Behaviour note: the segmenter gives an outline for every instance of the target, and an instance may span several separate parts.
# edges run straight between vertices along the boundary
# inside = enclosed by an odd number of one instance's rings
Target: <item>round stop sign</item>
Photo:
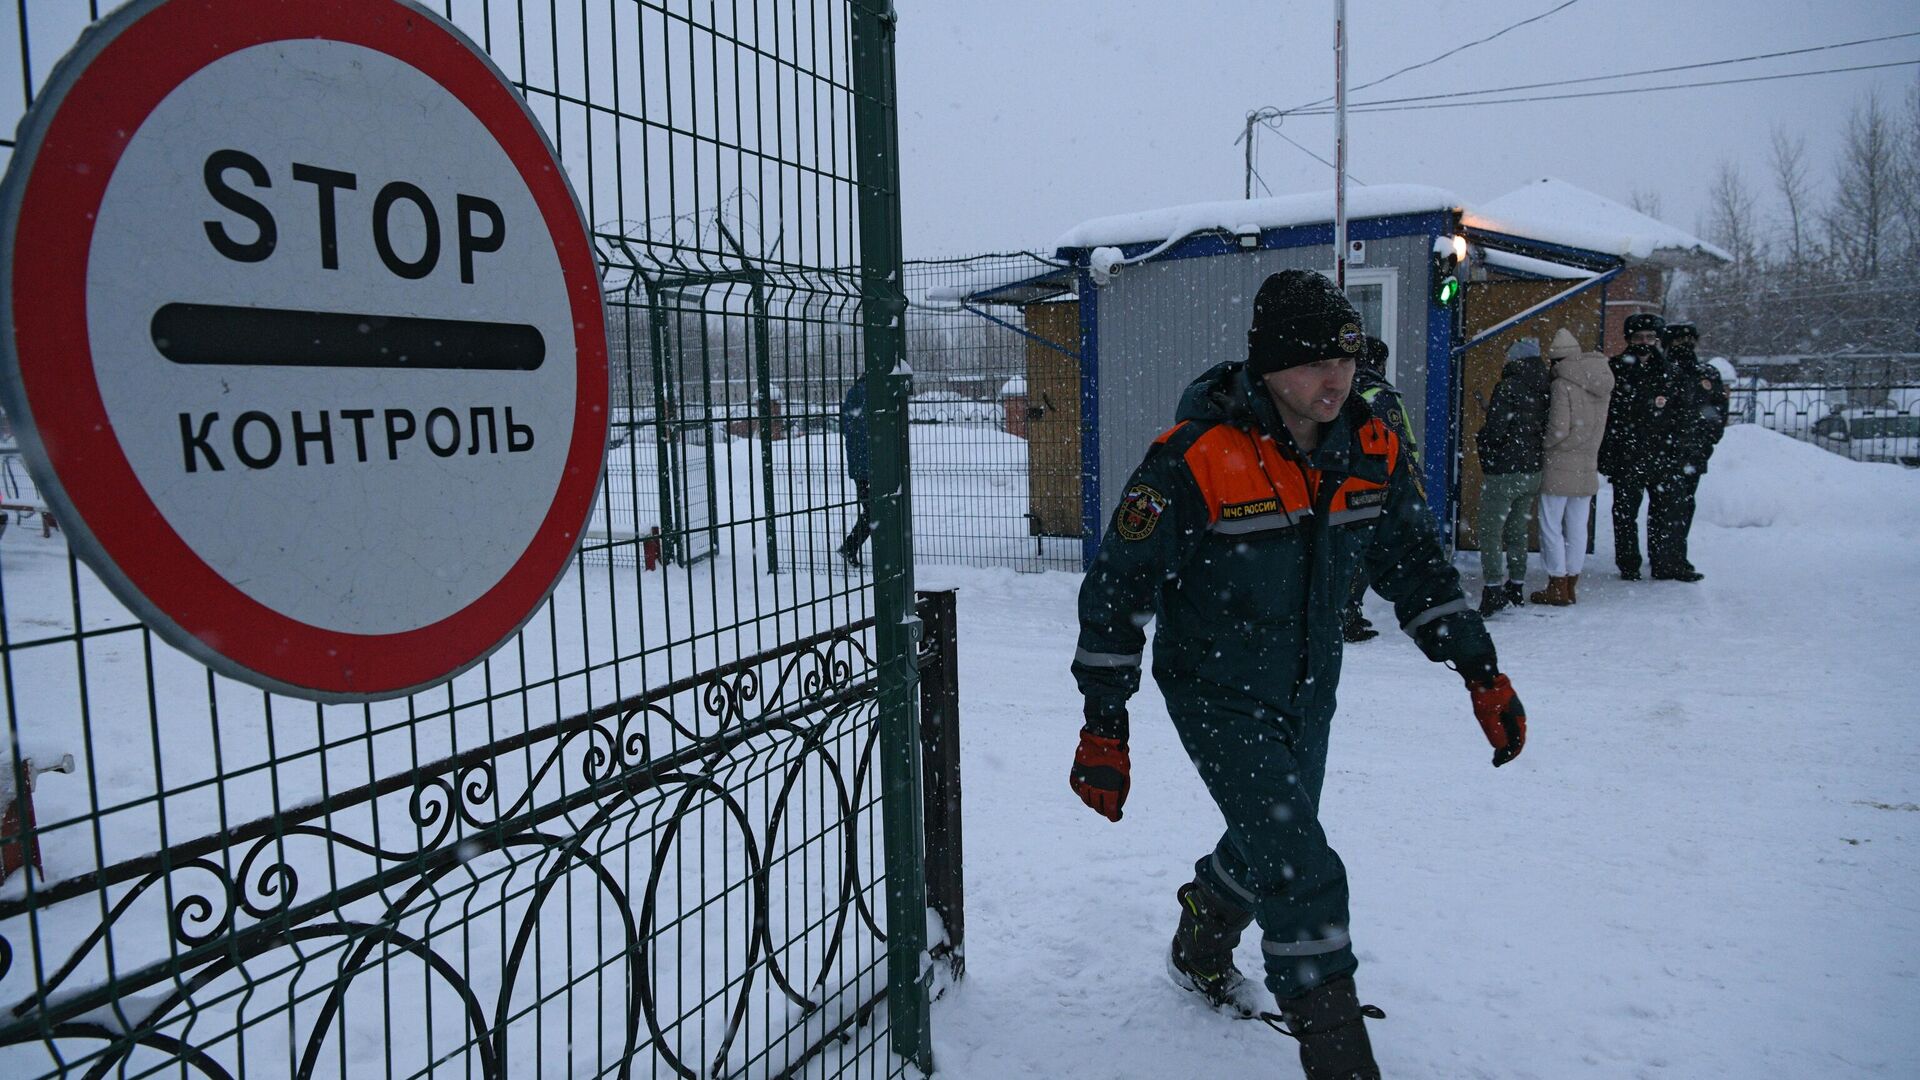
[[[92,27],[56,70],[25,121],[0,197],[0,390],[39,484],[76,549],[126,604],[174,644],[238,679],[322,701],[393,697],[443,680],[484,658],[533,614],[564,571],[592,505],[607,440],[607,352],[595,256],[562,166],[523,102],[483,53],[444,20],[404,0],[139,0]]]

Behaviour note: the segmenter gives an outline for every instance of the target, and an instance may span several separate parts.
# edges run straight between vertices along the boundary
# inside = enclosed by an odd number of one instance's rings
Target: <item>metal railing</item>
[[[1754,374],[1735,379],[1729,386],[1731,423],[1751,423],[1791,436],[1852,460],[1920,466],[1920,384],[1904,385],[1881,382],[1773,382]]]

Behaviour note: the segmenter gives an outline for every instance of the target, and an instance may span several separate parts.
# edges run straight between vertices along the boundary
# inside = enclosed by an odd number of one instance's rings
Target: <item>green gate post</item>
[[[678,399],[669,386],[668,355],[668,334],[665,314],[661,306],[665,291],[646,281],[649,324],[649,353],[654,379],[656,454],[660,506],[661,556],[665,563],[685,563],[678,549],[678,518],[674,487],[676,449],[670,418]],[[635,503],[637,512],[639,497],[636,476]]]
[[[767,527],[766,534],[767,570],[773,577],[777,607],[780,567],[778,549],[776,491],[774,477],[773,431],[774,427],[766,275],[750,258],[735,236],[715,215],[718,231],[743,266],[744,279],[749,283],[752,327],[752,355],[749,366],[754,375],[761,449],[761,471]]]
[[[888,1000],[893,1051],[929,1074],[934,1070],[927,1005],[933,967],[926,957],[927,894],[922,838],[917,706],[917,652],[921,626],[915,612],[907,438],[907,376],[902,370],[905,303],[899,214],[898,145],[893,49],[896,18],[890,0],[855,0],[852,13],[856,173],[859,190],[861,286],[874,523],[874,598],[880,678],[879,710],[883,820],[888,896]]]

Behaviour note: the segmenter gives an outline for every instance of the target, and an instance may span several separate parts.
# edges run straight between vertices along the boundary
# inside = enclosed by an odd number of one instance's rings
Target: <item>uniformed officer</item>
[[[1091,808],[1118,822],[1130,785],[1126,700],[1138,689],[1146,622],[1155,621],[1154,674],[1180,738],[1225,819],[1226,831],[1179,892],[1180,918],[1168,963],[1176,983],[1244,1016],[1258,1012],[1257,996],[1233,964],[1233,949],[1249,922],[1260,923],[1267,984],[1280,1008],[1266,1019],[1298,1039],[1307,1077],[1378,1077],[1363,1019],[1381,1012],[1360,1004],[1354,986],[1346,875],[1317,818],[1342,650],[1340,619],[1347,588],[1360,565],[1427,657],[1459,669],[1498,766],[1518,755],[1525,741],[1525,715],[1476,611],[1467,603],[1400,439],[1352,391],[1356,357],[1364,347],[1360,316],[1331,282],[1319,274],[1291,269],[1268,277],[1256,296],[1246,360],[1217,366],[1183,396],[1182,421],[1159,437],[1129,480],[1079,596],[1079,643],[1072,669],[1086,704],[1071,786]]]
[[[1648,546],[1651,577],[1694,582],[1705,577],[1690,561],[1689,541],[1698,484],[1725,429],[1730,407],[1728,389],[1716,368],[1700,360],[1697,353],[1698,330],[1692,322],[1672,322],[1661,331],[1661,341],[1670,364],[1667,407],[1663,410],[1671,419],[1664,429],[1665,444],[1658,449],[1664,465],[1649,505]]]
[[[1698,362],[1693,348],[1698,334],[1688,322],[1668,326],[1660,316],[1642,313],[1627,319],[1628,350],[1609,361],[1616,378],[1598,464],[1612,481],[1616,563],[1624,580],[1638,580],[1641,566],[1638,519],[1643,493],[1647,504],[1647,558],[1650,574],[1656,580],[1697,582],[1705,576],[1689,561],[1688,542],[1699,479],[1724,426],[1728,406],[1724,384],[1712,367]]]
[[[1368,407],[1373,416],[1383,421],[1399,439],[1401,447],[1412,459],[1417,474],[1421,459],[1417,441],[1412,433],[1401,393],[1385,376],[1391,348],[1381,339],[1367,334],[1366,346],[1356,364],[1354,391]],[[1355,575],[1342,624],[1343,639],[1349,643],[1365,642],[1379,635],[1364,614],[1363,602],[1367,581],[1363,566]]]

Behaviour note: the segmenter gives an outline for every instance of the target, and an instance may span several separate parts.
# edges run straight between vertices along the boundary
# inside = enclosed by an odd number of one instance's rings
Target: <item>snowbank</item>
[[[1699,488],[1698,515],[1703,522],[1730,528],[1794,525],[1816,530],[1892,530],[1910,533],[1920,522],[1920,472],[1895,465],[1855,462],[1753,423],[1729,427]]]

